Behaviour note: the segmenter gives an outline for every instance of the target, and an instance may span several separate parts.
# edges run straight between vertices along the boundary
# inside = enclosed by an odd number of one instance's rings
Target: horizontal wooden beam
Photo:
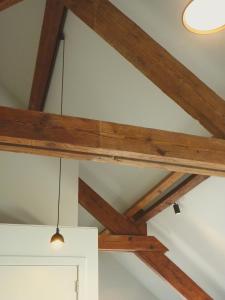
[[[155,41],[136,24],[125,15],[108,0],[64,0],[67,7],[89,26],[143,74],[187,112],[189,114],[197,120],[210,132],[217,137],[225,137],[225,101],[221,98],[190,71]]]
[[[60,40],[62,37],[62,32],[66,16],[67,9],[65,7],[62,0],[47,0],[41,34],[38,53],[35,70],[31,92],[29,104],[29,109],[39,111],[43,110],[49,87],[50,81],[52,74],[54,66]]]
[[[13,5],[18,3],[22,1],[23,0],[0,0],[0,11],[1,11],[10,7]]]
[[[155,237],[151,236],[147,236],[117,235],[111,235],[101,236],[100,234],[99,239],[99,250],[101,251],[122,252],[129,252],[144,251],[159,252],[164,253],[168,251],[168,249],[158,241]]]
[[[199,175],[192,175],[189,177],[172,190],[153,205],[150,208],[137,218],[137,222],[138,224],[147,222],[148,221],[162,211],[173,204],[198,185],[202,182],[207,179],[207,177]]]
[[[163,253],[153,252],[135,252],[136,255],[149,267],[154,270],[168,282],[187,299],[190,300],[196,299],[201,300],[212,300],[212,298],[206,293],[189,277],[167,257]],[[127,235],[133,235],[132,231],[136,232],[139,227],[134,227],[134,222],[130,221],[127,216],[124,220],[124,216],[115,211],[105,200],[94,191],[90,187],[90,192],[86,193],[85,199],[87,200],[83,201],[82,196],[83,191],[79,191],[79,203],[91,213],[98,221],[103,222],[103,225],[109,225],[108,229],[110,230],[113,229],[113,233],[119,235],[124,235],[129,230],[128,226],[130,226],[130,234]],[[139,235],[144,233],[142,227],[140,230],[140,234],[134,234],[135,235]],[[155,257],[153,254],[160,255]],[[122,225],[120,228],[120,223]]]
[[[92,160],[103,162],[113,162],[119,164],[124,164],[142,167],[156,167],[174,171],[187,172],[206,175],[210,175],[225,176],[225,141],[219,139],[200,137],[184,134],[113,123],[79,118],[62,116],[40,112],[20,110],[11,108],[0,107],[0,150],[19,152],[68,158]]]

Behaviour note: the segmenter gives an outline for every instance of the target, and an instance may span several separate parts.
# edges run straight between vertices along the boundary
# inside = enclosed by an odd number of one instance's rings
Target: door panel
[[[76,266],[0,266],[0,287],[1,299],[8,300],[65,300],[63,299],[72,300],[77,300],[76,286],[77,276],[77,270],[78,270]]]

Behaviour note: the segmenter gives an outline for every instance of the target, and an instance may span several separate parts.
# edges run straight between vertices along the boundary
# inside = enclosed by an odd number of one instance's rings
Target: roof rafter
[[[152,252],[135,252],[136,255],[147,265],[154,270],[175,288],[179,292],[189,300],[197,299],[195,300],[212,300],[212,298],[206,293],[189,277],[177,266],[168,258],[162,253],[158,252]],[[130,235],[134,231],[136,235],[137,226],[134,228],[134,223],[124,216],[115,211],[109,204],[83,181],[79,178],[79,203],[100,222],[107,227],[107,229],[111,231],[115,234],[126,234],[129,230],[129,223],[130,225]],[[119,225],[124,223],[124,220],[126,220],[126,228]],[[104,238],[104,234],[100,236]],[[139,232],[142,234],[142,231]]]
[[[225,137],[225,101],[221,98],[190,71],[155,41],[136,24],[126,16],[108,0],[81,0],[64,0],[65,5],[115,49],[149,79],[188,113],[197,120],[210,132],[217,137]]]
[[[185,174],[181,173],[173,172],[168,175],[142,197],[131,207],[128,210],[125,214],[134,219],[136,214],[138,218],[138,215],[142,214],[147,206],[151,205],[152,201],[156,199],[164,193],[175,184],[183,178]]]
[[[189,114],[203,125],[210,133],[219,138],[225,138],[225,102],[212,90],[176,59],[146,33],[136,24],[126,16],[108,0],[92,1],[85,0],[81,2],[78,0],[64,0],[65,5],[69,8],[81,19],[124,57],[168,96],[172,99]],[[193,186],[195,186],[196,181],[194,177],[190,177],[190,183],[193,179]]]
[[[14,5],[22,1],[23,0],[0,0],[0,11],[4,10],[12,6],[13,5]]]
[[[209,177],[207,177],[200,175],[191,175],[168,193],[164,196],[158,201],[150,207],[147,211],[143,211],[136,219],[138,224],[140,223],[144,223],[148,221],[162,211],[168,207],[173,204],[190,191]]]
[[[123,216],[119,213],[113,208],[99,195],[92,189],[81,179],[79,179],[79,190],[78,194],[79,202],[82,206],[99,220],[101,224],[110,229],[110,231],[116,234],[118,233],[125,235],[146,235],[147,231],[145,226],[143,231],[143,227],[139,227],[137,226],[125,216]]]
[[[56,57],[58,50],[60,40],[62,37],[62,31],[64,26],[66,15],[67,10],[63,4],[62,0],[47,0],[46,5],[40,40],[39,47],[34,75],[32,87],[29,104],[29,109],[39,111],[43,110],[47,95],[52,74],[54,67]]]

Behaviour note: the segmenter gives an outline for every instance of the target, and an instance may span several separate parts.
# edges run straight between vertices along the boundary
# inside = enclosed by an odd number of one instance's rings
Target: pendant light
[[[50,241],[51,245],[55,248],[59,248],[62,247],[65,241],[63,236],[60,232],[59,228],[60,214],[60,208],[61,192],[61,188],[62,168],[62,160],[60,157],[59,162],[59,174],[58,193],[58,201],[57,220],[56,233],[52,236]],[[63,104],[64,84],[64,71],[65,51],[65,40],[64,35],[62,35],[61,40],[63,45],[62,64],[62,69],[61,88],[61,97],[60,114],[62,117]]]
[[[183,23],[186,28],[190,31],[199,34],[208,34],[217,32],[225,29],[225,0],[192,0],[186,8],[183,14]]]

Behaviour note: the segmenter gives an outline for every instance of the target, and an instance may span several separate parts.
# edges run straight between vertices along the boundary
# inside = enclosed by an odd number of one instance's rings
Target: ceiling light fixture
[[[62,160],[60,157],[59,164],[59,176],[58,195],[58,205],[57,218],[57,222],[56,233],[52,236],[50,241],[51,245],[55,248],[59,248],[63,246],[64,242],[64,238],[62,234],[60,234],[59,228],[60,212],[60,208],[61,192],[61,188],[62,168]],[[64,88],[64,71],[65,51],[65,39],[63,34],[61,38],[61,39],[63,43],[62,65],[62,69],[61,88],[61,102],[60,111],[62,117],[63,100]]]
[[[190,31],[199,34],[208,34],[217,32],[225,29],[225,0],[192,0],[186,8],[183,14],[183,23],[186,28]]]

